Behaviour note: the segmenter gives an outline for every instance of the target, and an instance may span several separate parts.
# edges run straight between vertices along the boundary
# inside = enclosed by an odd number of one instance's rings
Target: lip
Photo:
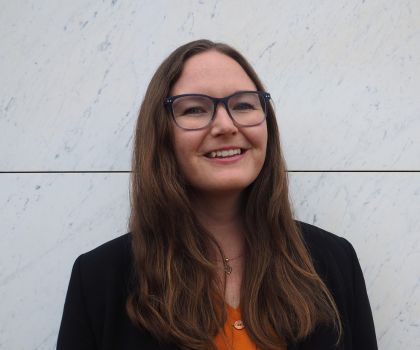
[[[248,150],[249,149],[237,146],[228,146],[224,147],[219,147],[209,151],[203,154],[204,158],[208,161],[214,164],[218,164],[223,165],[233,164],[239,161],[244,158]],[[218,157],[213,158],[207,157],[206,154],[213,152],[221,151],[226,150],[230,150],[233,149],[241,149],[241,154],[239,154],[227,157],[221,158],[216,158]]]
[[[247,148],[238,146],[222,146],[224,147],[220,147],[208,150],[208,151],[203,152],[204,155],[208,154],[212,152],[214,152],[226,150],[236,149],[240,149],[244,152],[248,151],[247,150]]]

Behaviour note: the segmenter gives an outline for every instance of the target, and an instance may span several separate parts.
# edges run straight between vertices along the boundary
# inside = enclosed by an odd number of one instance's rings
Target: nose
[[[235,134],[238,130],[238,129],[234,122],[228,113],[226,107],[222,102],[216,106],[216,109],[214,119],[211,125],[211,135],[216,136],[222,134]]]

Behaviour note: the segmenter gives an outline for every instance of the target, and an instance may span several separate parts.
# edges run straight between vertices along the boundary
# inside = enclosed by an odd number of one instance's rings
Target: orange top
[[[244,326],[241,320],[241,316],[239,308],[234,308],[228,305],[227,306],[227,320],[224,326],[224,333],[221,331],[217,337],[215,338],[215,342],[219,350],[257,350],[256,344],[252,341],[248,335]]]

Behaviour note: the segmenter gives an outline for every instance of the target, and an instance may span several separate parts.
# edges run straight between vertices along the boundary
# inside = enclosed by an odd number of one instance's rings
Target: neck
[[[232,259],[243,254],[244,244],[243,228],[241,215],[240,204],[242,198],[241,193],[226,194],[222,195],[206,194],[194,194],[193,202],[195,213],[200,222],[213,236],[222,249],[225,258]]]

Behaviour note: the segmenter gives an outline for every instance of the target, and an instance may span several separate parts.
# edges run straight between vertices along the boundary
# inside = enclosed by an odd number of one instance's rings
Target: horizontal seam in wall
[[[288,170],[287,173],[420,173],[420,170]],[[129,174],[132,172],[127,170],[119,171],[108,171],[105,170],[101,171],[0,171],[0,174],[97,174],[118,174],[120,173],[125,174]]]

